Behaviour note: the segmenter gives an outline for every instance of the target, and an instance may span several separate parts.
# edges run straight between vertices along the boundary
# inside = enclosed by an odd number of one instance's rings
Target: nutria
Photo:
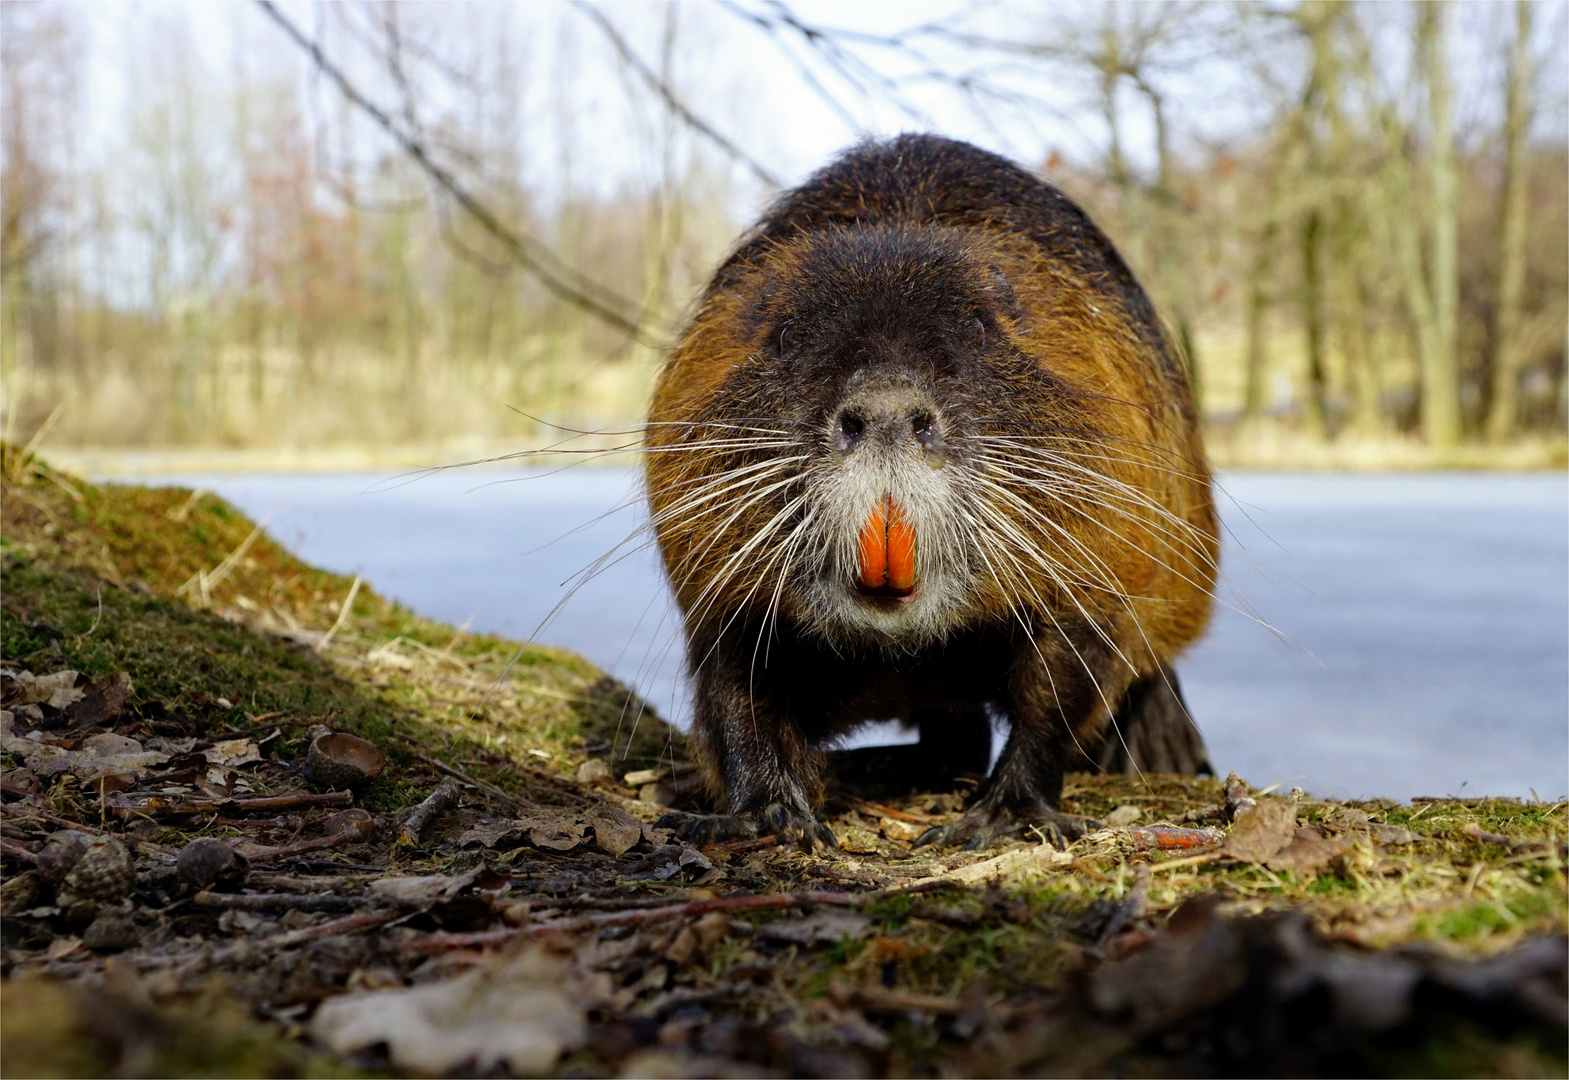
[[[861,722],[896,716],[915,723],[935,764],[987,760],[991,711],[1005,716],[1011,730],[994,770],[961,820],[921,839],[978,846],[1033,824],[1057,840],[1082,833],[1086,822],[1058,810],[1064,771],[1075,762],[1193,772],[1208,765],[1179,695],[1170,661],[1206,627],[1218,555],[1210,481],[1183,363],[1145,294],[1107,238],[1069,198],[1006,159],[958,141],[913,135],[858,145],[781,198],[717,271],[659,374],[646,432],[646,478],[654,529],[683,618],[694,697],[693,745],[727,814],[670,818],[695,840],[751,835],[760,827],[831,845],[834,837],[813,815],[822,800],[826,749]]]

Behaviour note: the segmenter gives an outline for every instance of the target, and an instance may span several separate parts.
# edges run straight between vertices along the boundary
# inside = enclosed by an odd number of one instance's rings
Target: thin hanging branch
[[[669,110],[687,126],[707,139],[727,155],[744,165],[764,183],[775,189],[784,187],[780,178],[690,109],[675,92],[673,88],[638,56],[622,34],[598,8],[584,0],[573,0],[574,6],[587,15],[605,35],[621,58],[651,90],[660,96]]]
[[[407,130],[357,88],[337,65],[327,58],[320,46],[281,11],[272,0],[255,0],[260,8],[298,45],[309,54],[317,70],[333,82],[348,101],[372,119],[449,196],[508,252],[512,259],[556,297],[592,315],[643,344],[653,346],[659,344],[646,331],[642,321],[625,313],[635,310],[637,305],[581,275],[541,244],[505,226],[498,215],[465,188],[453,174],[433,159],[420,135]]]

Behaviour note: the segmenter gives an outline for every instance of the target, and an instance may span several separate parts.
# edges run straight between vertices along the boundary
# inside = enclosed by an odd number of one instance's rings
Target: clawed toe
[[[672,812],[662,815],[655,823],[655,827],[671,829],[678,837],[699,847],[710,844],[753,837],[757,835],[756,826],[745,818],[733,815],[701,815],[682,812]]]
[[[665,813],[655,822],[656,827],[670,829],[682,840],[700,847],[711,844],[753,838],[763,831],[794,841],[804,850],[809,851],[818,846],[831,850],[839,848],[832,831],[811,815],[802,815],[776,802],[760,813],[756,822],[749,816],[719,814],[703,815],[680,812]]]
[[[763,822],[777,835],[794,839],[803,851],[812,851],[817,845],[829,850],[837,850],[838,844],[833,832],[810,814],[799,813],[780,803],[773,803],[762,812]]]
[[[932,845],[944,847],[960,846],[969,851],[983,850],[1002,840],[1035,832],[1058,850],[1064,850],[1068,843],[1100,828],[1100,824],[1090,819],[1057,811],[1039,811],[1025,816],[978,807],[953,823],[932,827],[915,839],[913,847]]]
[[[921,847],[930,845],[942,847],[960,846],[969,851],[983,850],[1000,840],[1019,832],[1019,826],[1015,823],[997,822],[978,815],[970,814],[948,825],[932,827],[917,837],[912,846]]]

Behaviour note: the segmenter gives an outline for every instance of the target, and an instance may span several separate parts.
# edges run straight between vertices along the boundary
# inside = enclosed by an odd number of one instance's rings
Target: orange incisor
[[[860,584],[868,590],[886,590],[900,595],[913,590],[915,580],[915,540],[914,531],[890,497],[885,497],[874,509],[862,527],[859,539],[861,561]]]

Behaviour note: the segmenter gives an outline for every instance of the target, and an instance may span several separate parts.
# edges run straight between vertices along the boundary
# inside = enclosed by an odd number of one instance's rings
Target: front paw
[[[758,814],[739,815],[717,814],[708,816],[674,811],[661,816],[655,824],[660,828],[669,828],[680,838],[699,847],[711,844],[752,838],[762,834],[776,835],[786,842],[794,842],[808,852],[818,845],[828,849],[837,849],[838,845],[833,833],[810,813],[795,811],[781,803],[773,803]]]
[[[948,846],[962,845],[965,850],[982,850],[1002,840],[1015,837],[1023,839],[1038,834],[1059,850],[1065,849],[1068,843],[1101,828],[1101,824],[1092,819],[1056,810],[1042,804],[1025,811],[1018,811],[983,803],[974,807],[957,821],[929,829],[913,842],[914,848],[927,845]]]
[[[757,835],[757,826],[747,817],[722,814],[705,815],[682,812],[668,812],[655,821],[655,827],[670,829],[678,837],[698,847],[722,842],[752,838]]]
[[[763,826],[778,836],[795,842],[804,851],[810,852],[819,845],[828,850],[838,850],[837,840],[832,831],[809,812],[798,811],[780,803],[774,803],[765,808],[761,815]]]

